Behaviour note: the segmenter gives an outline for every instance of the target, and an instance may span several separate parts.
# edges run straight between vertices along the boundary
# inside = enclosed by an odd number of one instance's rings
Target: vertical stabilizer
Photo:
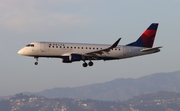
[[[127,44],[127,46],[131,46],[144,47],[151,48],[153,45],[155,39],[156,33],[158,27],[158,23],[152,23],[144,32],[138,39],[138,40],[129,44]]]

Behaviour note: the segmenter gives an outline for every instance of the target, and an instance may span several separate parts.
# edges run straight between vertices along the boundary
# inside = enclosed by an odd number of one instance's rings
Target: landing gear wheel
[[[93,62],[91,60],[88,64],[89,66],[93,66]]]
[[[38,62],[33,63],[36,65],[38,65]]]
[[[81,65],[83,65],[83,67],[87,67],[88,64],[85,62]]]
[[[38,57],[34,57],[36,60],[37,61],[33,64],[38,65]]]

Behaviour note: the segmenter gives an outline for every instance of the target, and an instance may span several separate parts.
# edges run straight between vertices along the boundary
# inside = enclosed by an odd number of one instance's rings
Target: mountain
[[[3,99],[7,98],[4,96],[0,96],[0,100]]]
[[[127,103],[130,107],[134,109],[135,110],[130,110],[133,111],[180,111],[180,105],[179,107],[180,101],[180,93],[171,92],[167,92],[162,91],[158,92],[149,94],[144,94],[137,96],[133,97],[133,98],[126,101],[125,102],[127,106]]]
[[[180,71],[176,71],[178,72],[162,73],[158,73],[142,77],[135,79],[130,78],[124,79],[122,78],[113,80],[108,82],[95,84],[77,87],[71,88],[58,88],[48,89],[41,92],[35,93],[24,93],[27,94],[33,94],[47,97],[48,98],[66,98],[64,97],[71,98],[84,99],[89,98],[97,100],[118,100],[123,101],[133,97],[141,94],[145,94],[152,93],[160,91],[179,92],[180,92]]]
[[[79,100],[81,99],[63,98],[58,98],[52,99],[46,98],[42,96],[28,95],[24,95],[21,93],[5,99],[0,100],[0,111],[180,111],[180,93],[168,92],[161,91],[155,93],[139,95],[132,98],[126,101],[120,102],[122,101],[105,101],[88,99]]]

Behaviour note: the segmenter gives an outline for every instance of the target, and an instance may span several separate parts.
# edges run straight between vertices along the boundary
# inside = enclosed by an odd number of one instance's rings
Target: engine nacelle
[[[82,60],[82,55],[78,54],[70,54],[70,55],[65,57],[65,59],[64,57],[62,62],[65,63],[69,63]]]

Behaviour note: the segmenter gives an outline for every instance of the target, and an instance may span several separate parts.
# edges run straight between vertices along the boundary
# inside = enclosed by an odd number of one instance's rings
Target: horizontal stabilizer
[[[162,48],[162,46],[158,46],[160,47],[148,48],[146,48],[139,51],[143,52],[154,51],[159,51],[159,48]]]

